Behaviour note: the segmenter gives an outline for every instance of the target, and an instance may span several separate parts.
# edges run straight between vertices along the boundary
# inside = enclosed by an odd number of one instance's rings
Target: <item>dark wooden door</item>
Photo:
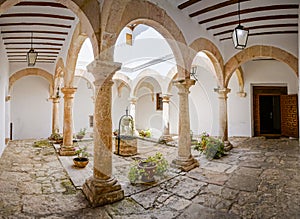
[[[297,94],[293,94],[295,95],[282,95],[280,96],[281,108],[281,132],[282,136],[299,138],[299,134],[298,127],[299,129],[298,112],[298,99]]]

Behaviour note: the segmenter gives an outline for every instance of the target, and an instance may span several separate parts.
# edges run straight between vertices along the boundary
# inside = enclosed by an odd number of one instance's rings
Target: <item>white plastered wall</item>
[[[238,96],[239,88],[237,79],[234,74],[231,79],[228,87],[232,89],[228,96],[228,120],[229,136],[253,136],[253,120],[252,109],[253,105],[252,100],[252,86],[258,85],[269,86],[288,86],[288,94],[294,94],[298,93],[298,80],[294,72],[285,64],[278,61],[272,60],[264,60],[262,61],[249,61],[243,65],[245,86],[245,92],[248,94],[245,98]]]
[[[76,133],[80,131],[80,129],[86,128],[87,132],[93,132],[93,128],[91,127],[90,126],[89,120],[89,116],[94,114],[94,107],[93,92],[91,87],[89,87],[89,84],[87,80],[82,78],[83,77],[75,77],[74,84],[77,88],[74,99],[73,112],[73,129],[74,133]],[[85,136],[88,137],[90,136]]]
[[[8,122],[9,118],[9,102],[5,102],[5,98],[8,94],[8,90],[9,66],[2,39],[0,37],[0,61],[1,65],[0,72],[0,157],[5,147],[5,138],[8,137],[8,131],[9,127]]]
[[[52,102],[48,100],[49,96],[49,83],[44,79],[38,76],[27,76],[20,79],[14,83],[11,93],[11,118],[13,125],[13,140],[22,139],[41,138],[45,138],[49,137],[51,133],[52,115]]]

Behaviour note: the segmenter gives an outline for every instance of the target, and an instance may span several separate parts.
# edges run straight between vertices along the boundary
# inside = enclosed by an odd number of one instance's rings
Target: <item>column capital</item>
[[[94,61],[90,63],[87,67],[88,72],[92,73],[93,74],[95,78],[95,83],[94,81],[95,86],[101,86],[102,84],[107,78],[108,77],[120,69],[122,64],[117,62],[105,61],[99,59],[95,59]]]
[[[136,97],[129,97],[129,100],[131,104],[136,104],[138,98]]]
[[[5,97],[5,101],[7,102],[11,100],[11,96],[9,95]]]
[[[189,88],[194,85],[195,85],[195,80],[189,79],[179,79],[181,80],[177,80],[172,83],[179,89],[179,95],[180,93],[184,93],[188,94],[189,92]]]
[[[52,100],[53,103],[59,103],[60,98],[54,97],[50,97],[49,100]]]
[[[169,103],[170,99],[172,95],[170,94],[162,94],[162,99],[163,97],[162,102]]]
[[[63,87],[62,89],[61,87],[61,92],[66,96],[71,96],[76,93],[77,88],[71,87]]]
[[[227,88],[215,88],[214,91],[219,94],[219,98],[223,99],[227,98],[227,94],[230,93],[231,89]]]

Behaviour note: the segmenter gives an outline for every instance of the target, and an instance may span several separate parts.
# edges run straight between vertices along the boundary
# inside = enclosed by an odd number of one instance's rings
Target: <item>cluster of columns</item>
[[[97,206],[115,202],[124,197],[124,192],[121,187],[116,178],[112,177],[112,117],[111,113],[112,89],[113,84],[112,79],[113,74],[122,66],[118,63],[96,60],[88,66],[88,71],[92,73],[95,77],[95,88],[96,94],[94,118],[94,163],[93,176],[87,180],[83,187],[83,191],[93,206]],[[190,121],[189,108],[189,100],[188,96],[190,92],[190,87],[194,85],[196,81],[189,79],[175,81],[174,84],[178,89],[179,101],[179,129],[178,152],[177,156],[172,162],[171,166],[182,170],[187,171],[199,166],[198,161],[191,155]],[[76,88],[68,87],[60,89],[64,95],[64,116],[63,139],[63,143],[58,153],[65,156],[74,155],[72,132],[73,124],[73,101]],[[227,127],[227,95],[231,89],[215,89],[219,96],[219,110],[220,114],[219,133],[227,147],[231,145],[228,140]],[[169,109],[170,95],[166,93],[163,97],[163,138],[167,139],[170,138],[169,121]],[[59,129],[59,121],[58,117],[59,103],[59,98],[52,98],[53,104],[53,115],[52,132],[57,133]],[[130,115],[135,118],[136,97],[130,98]]]

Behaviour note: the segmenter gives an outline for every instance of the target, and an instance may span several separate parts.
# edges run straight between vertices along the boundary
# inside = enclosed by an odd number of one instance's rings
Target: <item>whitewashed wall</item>
[[[125,113],[126,108],[130,109],[129,104],[130,106],[129,98],[130,92],[128,88],[127,87],[123,87],[121,91],[121,95],[119,96],[118,97],[117,88],[117,84],[116,82],[113,86],[112,95],[112,114],[113,130],[118,129],[119,124],[119,120]]]
[[[229,136],[253,136],[253,123],[252,106],[253,108],[252,99],[252,86],[255,85],[271,86],[277,85],[288,86],[288,94],[296,94],[298,91],[298,80],[295,74],[287,65],[280,62],[273,60],[275,61],[249,61],[243,65],[245,85],[245,91],[248,95],[243,99],[236,94],[239,90],[239,88],[236,76],[234,75],[230,82],[228,87],[231,88],[231,92],[228,96],[228,108],[229,126],[228,124],[229,132]]]
[[[75,77],[74,84],[77,89],[76,93],[75,93],[73,109],[73,130],[74,128],[73,132],[76,133],[80,131],[80,129],[86,128],[88,133],[93,131],[93,129],[89,123],[89,116],[94,114],[94,103],[92,97],[93,99],[93,92],[91,88],[89,89],[87,84],[87,80],[84,79],[80,77]],[[85,136],[88,137],[90,136]]]
[[[9,66],[6,55],[4,51],[3,41],[0,38],[0,67],[1,65],[0,72],[0,157],[5,147],[5,137],[7,137],[8,132],[7,119],[9,107],[9,102],[5,102],[5,98],[8,94],[8,84]]]
[[[52,114],[52,102],[48,101],[49,95],[49,83],[44,79],[40,77],[36,76],[28,76],[20,79],[16,81],[12,89],[11,96],[11,118],[13,125],[13,139],[45,138],[50,136],[51,132]]]

